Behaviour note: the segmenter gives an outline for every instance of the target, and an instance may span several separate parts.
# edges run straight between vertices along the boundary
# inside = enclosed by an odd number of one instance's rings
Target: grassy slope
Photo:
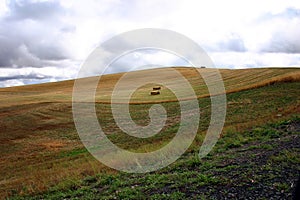
[[[46,190],[50,187],[55,185],[58,189],[53,198],[61,193],[60,190],[64,188],[77,188],[68,195],[76,195],[77,189],[83,187],[80,179],[97,174],[117,174],[108,176],[119,176],[125,182],[128,175],[120,174],[103,166],[90,156],[82,147],[73,124],[70,101],[73,81],[2,89],[0,89],[0,139],[1,143],[0,150],[1,154],[0,161],[0,174],[1,196],[16,194],[34,193]],[[224,133],[229,132],[238,137],[238,141],[225,142],[225,146],[232,143],[238,147],[244,145],[241,133],[250,128],[268,122],[289,119],[293,116],[299,114],[299,84],[296,80],[299,74],[300,69],[254,69],[252,70],[223,70],[222,75],[225,81],[226,90],[233,93],[228,95],[228,111]],[[165,130],[156,137],[146,140],[128,140],[128,136],[120,132],[112,120],[109,105],[97,103],[98,114],[106,117],[100,118],[100,122],[109,134],[110,139],[122,147],[139,151],[145,151],[160,147],[171,138],[178,127],[178,114],[176,101],[163,104],[167,109],[171,117]],[[185,157],[187,163],[193,162],[195,153],[199,148],[209,121],[209,98],[200,98],[199,102],[203,113],[201,118],[199,132],[195,141]],[[131,110],[135,115],[137,123],[145,124],[148,120],[137,120],[146,116],[149,105],[145,104],[131,105]],[[195,89],[200,88],[198,84],[203,84],[202,80],[198,79],[193,69],[179,68],[182,73],[191,81]],[[117,79],[120,74],[104,76],[106,92],[110,93],[112,85]],[[169,175],[163,173],[149,174],[149,176],[158,176],[158,181]],[[127,187],[132,184],[128,181],[124,195],[134,191]],[[116,185],[107,183],[108,191],[113,190]],[[295,156],[297,165],[300,156],[287,154],[287,156]],[[207,162],[211,164],[218,161],[217,158]],[[226,154],[228,148],[219,148]],[[204,95],[203,91],[197,91],[197,95]],[[270,86],[258,88],[256,87],[271,84]],[[107,101],[99,96],[99,101]],[[97,185],[102,179],[94,181]],[[185,173],[178,172],[181,177]],[[268,148],[274,148],[270,143]],[[146,91],[142,87],[140,92]],[[273,84],[276,80],[280,83]],[[146,144],[151,141],[151,146]],[[145,193],[142,189],[140,194]],[[246,88],[257,88],[250,90]],[[290,189],[285,191],[290,193]]]
[[[181,157],[178,161],[163,169],[152,173],[142,174],[110,173],[102,173],[91,176],[87,176],[80,181],[64,188],[54,187],[50,190],[39,195],[33,196],[16,197],[12,199],[250,199],[291,199],[294,188],[298,177],[300,158],[300,137],[299,132],[300,118],[292,118],[292,120],[285,120],[251,129],[243,132],[230,132],[220,139],[213,152],[203,159],[199,160],[196,153],[190,152]]]

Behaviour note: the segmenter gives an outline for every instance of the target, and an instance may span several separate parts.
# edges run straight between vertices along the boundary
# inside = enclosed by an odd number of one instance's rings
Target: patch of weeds
[[[187,167],[191,167],[193,168],[201,165],[202,164],[198,156],[199,155],[194,154],[197,155],[193,158],[190,158],[184,161],[186,162],[184,163]]]
[[[198,167],[200,171],[206,171],[214,168],[215,167],[215,163],[211,162],[203,162],[198,166],[200,167]]]
[[[272,150],[272,149],[276,148],[276,145],[264,144],[260,144],[258,145],[252,145],[247,148],[247,150],[262,149],[268,150]]]
[[[255,137],[265,137],[267,139],[272,138],[276,138],[280,137],[279,131],[276,130],[271,128],[258,127],[258,128],[253,129],[252,131],[252,135]]]
[[[259,145],[259,147],[260,149],[271,150],[275,148],[276,148],[277,145],[263,144]]]
[[[259,149],[260,147],[256,145],[252,145],[248,147],[247,150],[250,150]]]
[[[155,194],[150,197],[150,199],[157,200],[172,199],[176,200],[177,198],[177,200],[182,199],[185,197],[185,194],[179,191],[171,193],[170,194],[166,193],[159,194]]]
[[[231,142],[230,142],[226,144],[225,145],[225,149],[237,148],[242,146],[241,142],[239,141],[233,141]]]
[[[60,153],[59,156],[60,158],[67,157],[71,157],[79,155],[79,154],[88,153],[88,150],[85,148],[77,148],[79,149],[74,149],[70,151],[65,151]]]
[[[276,182],[276,183],[273,184],[273,185],[278,191],[283,192],[289,190],[290,188],[289,184],[285,183]]]
[[[229,165],[221,168],[216,168],[215,171],[222,172],[228,172],[234,170],[234,169],[238,169],[240,167],[236,165]]]
[[[198,174],[196,180],[199,181],[200,185],[201,186],[213,184],[217,184],[220,183],[220,180],[216,177],[210,175]]]
[[[115,191],[116,195],[119,199],[145,199],[142,193],[139,189],[132,187],[124,187],[126,188],[121,188]]]
[[[119,178],[114,175],[107,175],[99,177],[99,179],[97,183],[98,185],[99,186],[112,185],[115,179],[116,180],[117,178]]]
[[[81,187],[81,183],[82,181],[77,180],[79,179],[72,178],[74,179],[70,178],[63,181],[49,189],[48,193],[46,193],[46,196],[54,194],[56,195],[57,193],[58,195],[61,194],[66,195],[71,191],[77,190]],[[67,192],[68,190],[69,192]]]
[[[277,155],[274,155],[270,157],[269,162],[280,163],[291,163],[295,164],[300,163],[300,161],[299,152],[296,150],[291,149],[289,150],[284,150]]]
[[[220,153],[229,149],[236,148],[243,146],[243,145],[248,143],[248,137],[245,137],[244,134],[241,133],[231,129],[227,130],[225,134],[224,134],[222,138],[220,138],[217,144],[217,149],[216,151]]]
[[[97,181],[97,177],[95,176],[89,176],[85,177],[82,181],[84,185],[88,185],[94,183],[98,182]]]

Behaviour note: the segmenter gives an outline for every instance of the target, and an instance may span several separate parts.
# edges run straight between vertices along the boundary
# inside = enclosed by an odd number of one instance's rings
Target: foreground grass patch
[[[294,187],[298,177],[294,175],[300,171],[300,136],[299,131],[300,117],[294,117],[289,120],[279,121],[279,122],[257,127],[243,132],[236,132],[221,138],[219,142],[212,152],[208,156],[201,160],[193,153],[188,153],[176,162],[165,168],[155,172],[143,174],[135,174],[119,173],[113,174],[101,173],[95,176],[88,176],[75,185],[71,187],[63,189],[56,188],[37,196],[15,197],[11,199],[77,199],[180,199],[184,198],[211,199],[240,198],[254,197],[262,199],[277,198],[282,199],[291,198]],[[228,143],[238,136],[241,141],[249,141],[237,147],[225,148]],[[275,138],[270,134],[265,134],[271,130],[276,131],[277,134]]]

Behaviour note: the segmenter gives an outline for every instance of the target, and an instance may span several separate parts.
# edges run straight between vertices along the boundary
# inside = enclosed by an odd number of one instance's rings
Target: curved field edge
[[[70,103],[50,103],[22,105],[15,107],[1,108],[1,118],[0,125],[5,134],[1,134],[1,171],[1,188],[0,192],[2,197],[17,195],[34,194],[49,190],[56,190],[55,194],[60,193],[64,194],[68,190],[81,192],[81,180],[86,177],[104,176],[118,175],[119,173],[103,166],[90,155],[82,146],[77,135],[72,119],[71,107]],[[233,139],[225,143],[224,153],[231,148],[238,148],[244,145],[243,134],[248,129],[271,122],[278,123],[283,120],[289,120],[300,113],[299,91],[300,83],[295,81],[288,83],[279,83],[255,89],[228,94],[228,109],[226,123],[222,135],[234,135]],[[177,115],[176,104],[171,102],[162,104],[170,109],[171,120],[168,129],[162,134],[156,138],[151,138],[151,145],[147,144],[147,140],[142,142],[138,140],[130,142],[127,137],[123,135],[116,129],[109,112],[108,105],[97,104],[99,113],[105,114],[104,120],[105,128],[110,131],[109,137],[124,148],[138,148],[145,151],[163,146],[178,127]],[[188,158],[187,162],[193,162],[204,136],[210,117],[210,98],[200,98],[199,103],[202,112],[199,130],[194,142],[186,154],[193,156]],[[147,105],[132,105],[133,112],[138,123],[148,123],[138,120],[147,114]],[[274,148],[269,144],[267,148]],[[174,191],[170,194],[177,195]],[[298,159],[297,155],[292,157]]]

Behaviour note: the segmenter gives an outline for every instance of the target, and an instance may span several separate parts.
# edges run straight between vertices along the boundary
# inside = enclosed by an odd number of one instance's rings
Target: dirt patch
[[[291,199],[297,181],[300,174],[300,168],[299,164],[300,154],[300,138],[299,133],[300,121],[293,121],[288,124],[277,128],[282,134],[287,133],[283,137],[275,138],[265,142],[253,142],[238,148],[231,149],[231,150],[217,156],[226,158],[217,163],[216,169],[209,171],[212,175],[225,181],[223,183],[204,188],[200,188],[200,191],[206,194],[211,198],[216,199]],[[233,158],[227,158],[229,154]]]
[[[60,141],[48,141],[50,142],[45,142],[39,145],[43,147],[44,147],[48,150],[52,151],[52,150],[56,151],[61,149],[61,148],[65,146],[65,144]]]

